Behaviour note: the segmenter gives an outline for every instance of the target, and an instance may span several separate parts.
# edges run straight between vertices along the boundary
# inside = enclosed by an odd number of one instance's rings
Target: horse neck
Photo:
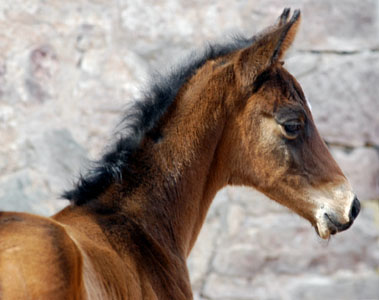
[[[199,71],[179,93],[176,99],[154,130],[153,134],[147,134],[139,149],[131,158],[123,181],[112,185],[99,197],[82,206],[70,206],[56,215],[53,219],[84,231],[88,237],[101,245],[103,233],[111,245],[126,262],[130,260],[129,255],[133,255],[141,267],[155,284],[154,288],[159,289],[159,299],[192,299],[187,268],[185,260],[195,242],[212,200],[218,189],[226,185],[228,178],[225,155],[226,151],[225,126],[228,116],[224,101],[228,96],[223,91],[227,83],[201,79],[203,74]],[[82,226],[93,221],[97,226]],[[213,72],[209,69],[202,72]],[[157,136],[162,138],[154,140]]]
[[[148,173],[142,177],[144,181],[131,197],[126,197],[124,208],[133,214],[139,220],[135,222],[142,222],[145,228],[160,228],[149,233],[153,238],[161,243],[176,248],[186,258],[195,242],[212,200],[216,193],[227,181],[227,175],[220,163],[220,153],[219,145],[222,137],[226,119],[225,108],[222,102],[223,98],[217,85],[217,79],[214,83],[198,80],[202,75],[200,71],[182,90],[173,104],[158,125],[161,138],[157,143],[147,137],[143,142],[139,154],[148,160],[150,165]],[[135,207],[131,202],[138,203],[137,214]]]

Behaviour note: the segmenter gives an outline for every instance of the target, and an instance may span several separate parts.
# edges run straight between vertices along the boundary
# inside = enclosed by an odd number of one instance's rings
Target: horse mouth
[[[343,224],[337,221],[337,219],[334,215],[326,213],[324,213],[322,222],[318,223],[315,227],[317,233],[320,237],[324,239],[328,239],[331,235],[335,235],[336,233],[344,231],[351,227],[352,223],[353,225],[353,219],[348,222]]]
[[[351,227],[352,223],[353,225],[353,220],[351,220],[348,222],[344,224],[339,223],[336,219],[329,215],[330,214],[325,213],[324,216],[327,220],[327,222],[329,229],[330,233],[333,234],[346,230]]]

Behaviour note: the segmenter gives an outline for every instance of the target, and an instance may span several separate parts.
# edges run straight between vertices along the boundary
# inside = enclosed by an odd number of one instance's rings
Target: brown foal
[[[285,9],[276,24],[250,39],[237,38],[228,44],[209,46],[205,52],[193,58],[185,65],[179,66],[171,75],[160,78],[128,112],[123,122],[124,128],[114,145],[88,174],[82,177],[74,189],[64,194],[72,204],[50,218],[21,213],[0,212],[0,299],[192,299],[186,260],[196,240],[210,205],[217,191],[228,184],[251,186],[305,218],[313,225],[321,238],[328,239],[330,235],[348,228],[359,213],[360,205],[347,180],[330,154],[316,128],[306,99],[297,80],[283,68],[282,58],[293,41],[300,22],[300,11],[295,11],[290,19],[290,9]]]

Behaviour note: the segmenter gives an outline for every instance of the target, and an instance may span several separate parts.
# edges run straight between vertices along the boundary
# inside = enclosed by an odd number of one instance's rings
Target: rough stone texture
[[[332,154],[338,163],[343,166],[344,172],[352,183],[359,198],[364,199],[374,199],[378,197],[379,191],[379,158],[378,151],[371,147],[361,147],[344,149],[340,147],[332,147]],[[358,165],[360,170],[364,170],[361,172],[357,172]]]
[[[285,6],[302,8],[303,22],[297,40],[286,61],[286,65],[300,82],[312,106],[313,114],[322,135],[362,201],[362,212],[352,228],[327,242],[319,240],[308,223],[257,192],[244,188],[228,188],[221,191],[216,198],[188,263],[196,299],[379,299],[379,62],[379,0],[345,1],[310,0],[194,1],[56,0],[1,0],[0,8],[0,209],[26,211],[49,215],[66,205],[65,201],[57,200],[59,193],[73,181],[80,170],[86,167],[88,160],[99,156],[103,148],[111,139],[111,133],[124,106],[135,97],[153,69],[164,70],[194,48],[198,48],[208,40],[222,40],[235,31],[249,35],[271,24]]]
[[[358,275],[348,272],[339,272],[338,274],[334,275],[331,281],[321,277],[306,278],[302,283],[294,284],[291,293],[291,297],[288,299],[336,299],[336,294],[339,299],[351,300],[378,299],[377,288],[379,284],[379,277],[369,273],[356,276]]]
[[[295,68],[294,73],[301,84],[313,109],[313,115],[322,136],[331,144],[340,144],[345,146],[354,147],[379,144],[379,124],[378,120],[379,102],[377,98],[379,91],[379,52],[367,52],[353,55],[322,54],[298,54],[291,58],[289,64],[289,69]],[[304,61],[306,65],[305,71],[301,66]]]

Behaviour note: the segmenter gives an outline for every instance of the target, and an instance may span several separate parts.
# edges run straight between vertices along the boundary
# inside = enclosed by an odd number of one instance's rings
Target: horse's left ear
[[[290,47],[296,35],[300,22],[300,10],[295,10],[290,20],[288,20],[290,9],[285,9],[274,26],[268,28],[253,38],[253,45],[238,52],[235,63],[236,73],[244,86],[251,85],[256,77],[262,72],[272,65],[280,61],[289,47]]]

